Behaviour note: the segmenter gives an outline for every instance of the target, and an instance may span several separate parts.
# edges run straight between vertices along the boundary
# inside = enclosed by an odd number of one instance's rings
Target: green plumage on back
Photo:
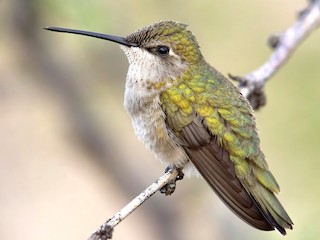
[[[203,142],[197,147],[205,146],[214,140],[218,146],[225,150],[229,156],[227,161],[231,161],[234,167],[235,176],[238,180],[257,208],[268,221],[281,232],[285,233],[284,228],[291,228],[292,222],[282,206],[273,193],[279,193],[279,186],[272,174],[269,170],[263,154],[260,148],[260,143],[255,124],[255,120],[252,114],[252,109],[246,99],[240,94],[238,89],[230,82],[213,68],[208,66],[205,62],[200,62],[196,72],[191,70],[178,80],[176,85],[165,91],[161,95],[162,108],[166,114],[168,126],[179,136],[185,140],[183,134],[183,129],[188,127],[191,123],[202,124],[211,137],[211,140],[204,137]],[[196,166],[203,164],[201,159],[194,160],[191,156],[191,160]],[[220,194],[220,197],[228,204],[224,198],[228,197],[228,194]],[[191,143],[186,142],[186,148],[194,148]],[[206,178],[216,178],[209,174]],[[207,173],[199,171],[203,176]],[[238,213],[242,218],[246,219],[246,217]],[[229,207],[234,208],[230,204]],[[210,183],[210,180],[205,179]]]

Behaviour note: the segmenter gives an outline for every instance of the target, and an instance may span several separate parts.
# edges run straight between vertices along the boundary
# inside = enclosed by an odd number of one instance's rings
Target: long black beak
[[[126,41],[126,38],[122,37],[104,34],[86,31],[70,29],[55,27],[46,27],[45,30],[68,33],[83,35],[93,37],[102,39],[110,41],[123,45],[130,47],[136,47],[139,46],[135,43],[130,43]]]

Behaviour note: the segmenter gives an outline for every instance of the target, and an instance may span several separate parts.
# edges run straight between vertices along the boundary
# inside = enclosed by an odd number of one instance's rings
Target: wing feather
[[[185,148],[191,161],[203,177],[226,205],[236,214],[245,221],[252,226],[262,230],[272,230],[274,229],[261,213],[258,207],[250,195],[246,191],[236,176],[234,166],[229,157],[229,153],[219,145],[216,138],[210,135],[210,134],[206,129],[205,134],[202,135],[203,140],[199,141],[200,137],[199,133],[204,133],[204,126],[200,128],[198,124],[192,121],[192,123],[183,128],[181,136],[189,145]]]
[[[285,228],[292,228],[292,221],[274,194],[279,192],[279,186],[269,170],[263,154],[260,149],[259,142],[259,137],[255,127],[255,123],[249,103],[239,92],[237,88],[214,69],[202,69],[210,74],[200,76],[190,76],[189,80],[168,89],[161,95],[162,108],[166,114],[166,125],[184,144],[182,145],[191,161],[210,186],[232,211],[250,225],[262,230],[271,230],[278,229],[282,234],[286,234]]]

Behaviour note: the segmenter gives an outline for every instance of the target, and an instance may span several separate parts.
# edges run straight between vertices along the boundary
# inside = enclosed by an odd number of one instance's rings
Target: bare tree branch
[[[114,227],[118,224],[135,210],[143,203],[155,193],[161,189],[166,185],[171,183],[171,182],[176,180],[179,176],[179,169],[171,168],[162,176],[155,182],[147,188],[111,218],[109,219],[102,225],[90,236],[89,240],[100,240],[111,239]]]
[[[292,26],[282,33],[276,36],[272,36],[269,40],[269,46],[275,49],[267,62],[257,69],[243,77],[237,76],[229,75],[230,78],[239,82],[239,87],[243,95],[247,97],[254,109],[257,109],[265,104],[266,100],[263,88],[267,80],[276,73],[279,68],[282,67],[297,47],[300,42],[312,31],[320,26],[320,0],[313,0],[305,10],[301,12],[297,21]],[[169,184],[179,178],[179,170],[173,168],[167,172],[134,199],[126,206],[108,220],[97,230],[92,234],[89,240],[103,240],[112,238],[112,235],[114,227],[141,205],[141,204],[166,185]]]
[[[315,0],[310,2],[309,6],[299,14],[297,21],[288,29],[280,34],[272,36],[269,40],[269,46],[275,49],[267,62],[257,69],[243,77],[237,76],[229,75],[230,78],[239,82],[239,87],[243,95],[248,98],[253,108],[256,109],[266,104],[266,99],[263,88],[267,80],[275,74],[286,62],[302,40],[307,37],[310,32],[320,26],[320,0]]]

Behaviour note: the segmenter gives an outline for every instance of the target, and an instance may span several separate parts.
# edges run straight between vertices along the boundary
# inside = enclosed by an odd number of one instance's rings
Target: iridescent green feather
[[[282,223],[281,226],[288,226],[287,222],[291,221],[282,206],[272,193],[279,193],[279,187],[275,179],[269,170],[263,154],[260,149],[260,142],[255,125],[255,120],[252,114],[252,109],[246,99],[241,95],[236,87],[214,69],[204,64],[199,66],[202,76],[198,75],[190,70],[180,79],[176,85],[162,93],[161,100],[169,124],[178,136],[181,130],[186,126],[195,120],[199,116],[203,121],[212,135],[217,136],[223,148],[227,150],[230,156],[230,160],[234,163],[236,175],[250,194],[254,196],[257,200],[278,222]]]

